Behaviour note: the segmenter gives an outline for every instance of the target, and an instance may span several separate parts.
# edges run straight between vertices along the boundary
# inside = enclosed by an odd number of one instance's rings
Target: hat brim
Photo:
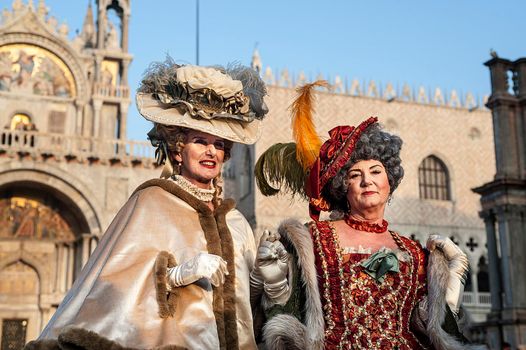
[[[136,93],[136,104],[140,114],[146,119],[155,123],[166,125],[178,126],[200,131],[210,134],[235,142],[246,144],[253,144],[260,138],[260,120],[256,119],[250,122],[245,122],[238,120],[225,118],[205,119],[193,116],[187,112],[183,114],[176,108],[162,103],[150,93]]]

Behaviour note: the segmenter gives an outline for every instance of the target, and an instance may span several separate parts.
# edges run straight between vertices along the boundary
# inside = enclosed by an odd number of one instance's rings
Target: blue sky
[[[415,89],[421,85],[429,89],[439,87],[446,91],[453,89],[462,94],[471,92],[480,97],[490,93],[489,73],[483,62],[488,61],[490,48],[498,52],[499,56],[513,60],[526,56],[524,17],[526,10],[525,0],[446,0],[424,1],[412,0],[330,1],[268,0],[264,1],[216,0],[200,0],[200,64],[224,64],[235,61],[248,65],[257,43],[264,67],[270,66],[274,72],[286,68],[294,74],[304,71],[307,76],[313,78],[321,74],[332,79],[336,75],[362,81],[374,80],[378,83],[408,84]],[[195,63],[195,0],[131,0],[130,52],[134,55],[129,77],[131,88],[136,88],[144,71],[150,62],[163,60],[167,53],[180,63]],[[76,29],[80,29],[89,0],[45,0],[53,16],[68,23],[72,36]],[[128,138],[143,140],[149,124],[140,116],[132,102],[128,119]],[[10,7],[12,0],[0,0],[1,8]]]

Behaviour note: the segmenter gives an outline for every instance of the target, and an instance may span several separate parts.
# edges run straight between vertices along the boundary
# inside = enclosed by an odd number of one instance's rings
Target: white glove
[[[213,286],[218,286],[223,284],[225,279],[225,275],[228,275],[227,263],[219,256],[202,252],[189,260],[177,266],[168,269],[167,274],[168,285],[173,288],[186,286],[204,278],[208,279]]]
[[[428,239],[426,246],[430,252],[436,249],[441,250],[448,261],[449,269],[449,276],[446,294],[446,301],[452,311],[457,315],[461,304],[464,287],[465,277],[468,271],[469,265],[466,254],[449,238],[445,238],[439,235],[431,235]]]
[[[291,291],[287,279],[289,267],[289,255],[282,243],[279,240],[279,234],[275,234],[265,231],[261,237],[258,249],[254,268],[251,274],[251,284],[254,289],[262,284],[266,295],[270,299],[275,303],[280,304],[284,304],[288,300]]]

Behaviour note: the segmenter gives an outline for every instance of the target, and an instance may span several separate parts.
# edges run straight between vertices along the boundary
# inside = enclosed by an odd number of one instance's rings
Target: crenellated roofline
[[[488,100],[488,94],[481,98],[469,92],[461,94],[454,89],[447,91],[437,87],[433,89],[420,86],[416,89],[405,83],[400,86],[399,84],[395,85],[390,82],[384,84],[373,80],[347,79],[337,75],[332,78],[319,74],[314,80],[327,80],[330,84],[330,88],[328,93],[372,98],[384,100],[388,102],[398,101],[401,102],[409,102],[434,106],[442,106],[454,108],[473,110],[480,109],[486,109],[485,105]],[[308,79],[303,71],[296,75],[289,72],[287,68],[274,72],[268,65],[262,72],[262,77],[267,85],[272,86],[292,89],[312,81],[313,79]]]

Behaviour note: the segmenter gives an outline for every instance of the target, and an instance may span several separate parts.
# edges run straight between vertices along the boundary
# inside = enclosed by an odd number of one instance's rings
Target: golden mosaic
[[[26,44],[9,44],[0,47],[0,91],[62,97],[76,97],[75,81],[71,72],[64,62],[56,55],[45,49],[34,45]]]

